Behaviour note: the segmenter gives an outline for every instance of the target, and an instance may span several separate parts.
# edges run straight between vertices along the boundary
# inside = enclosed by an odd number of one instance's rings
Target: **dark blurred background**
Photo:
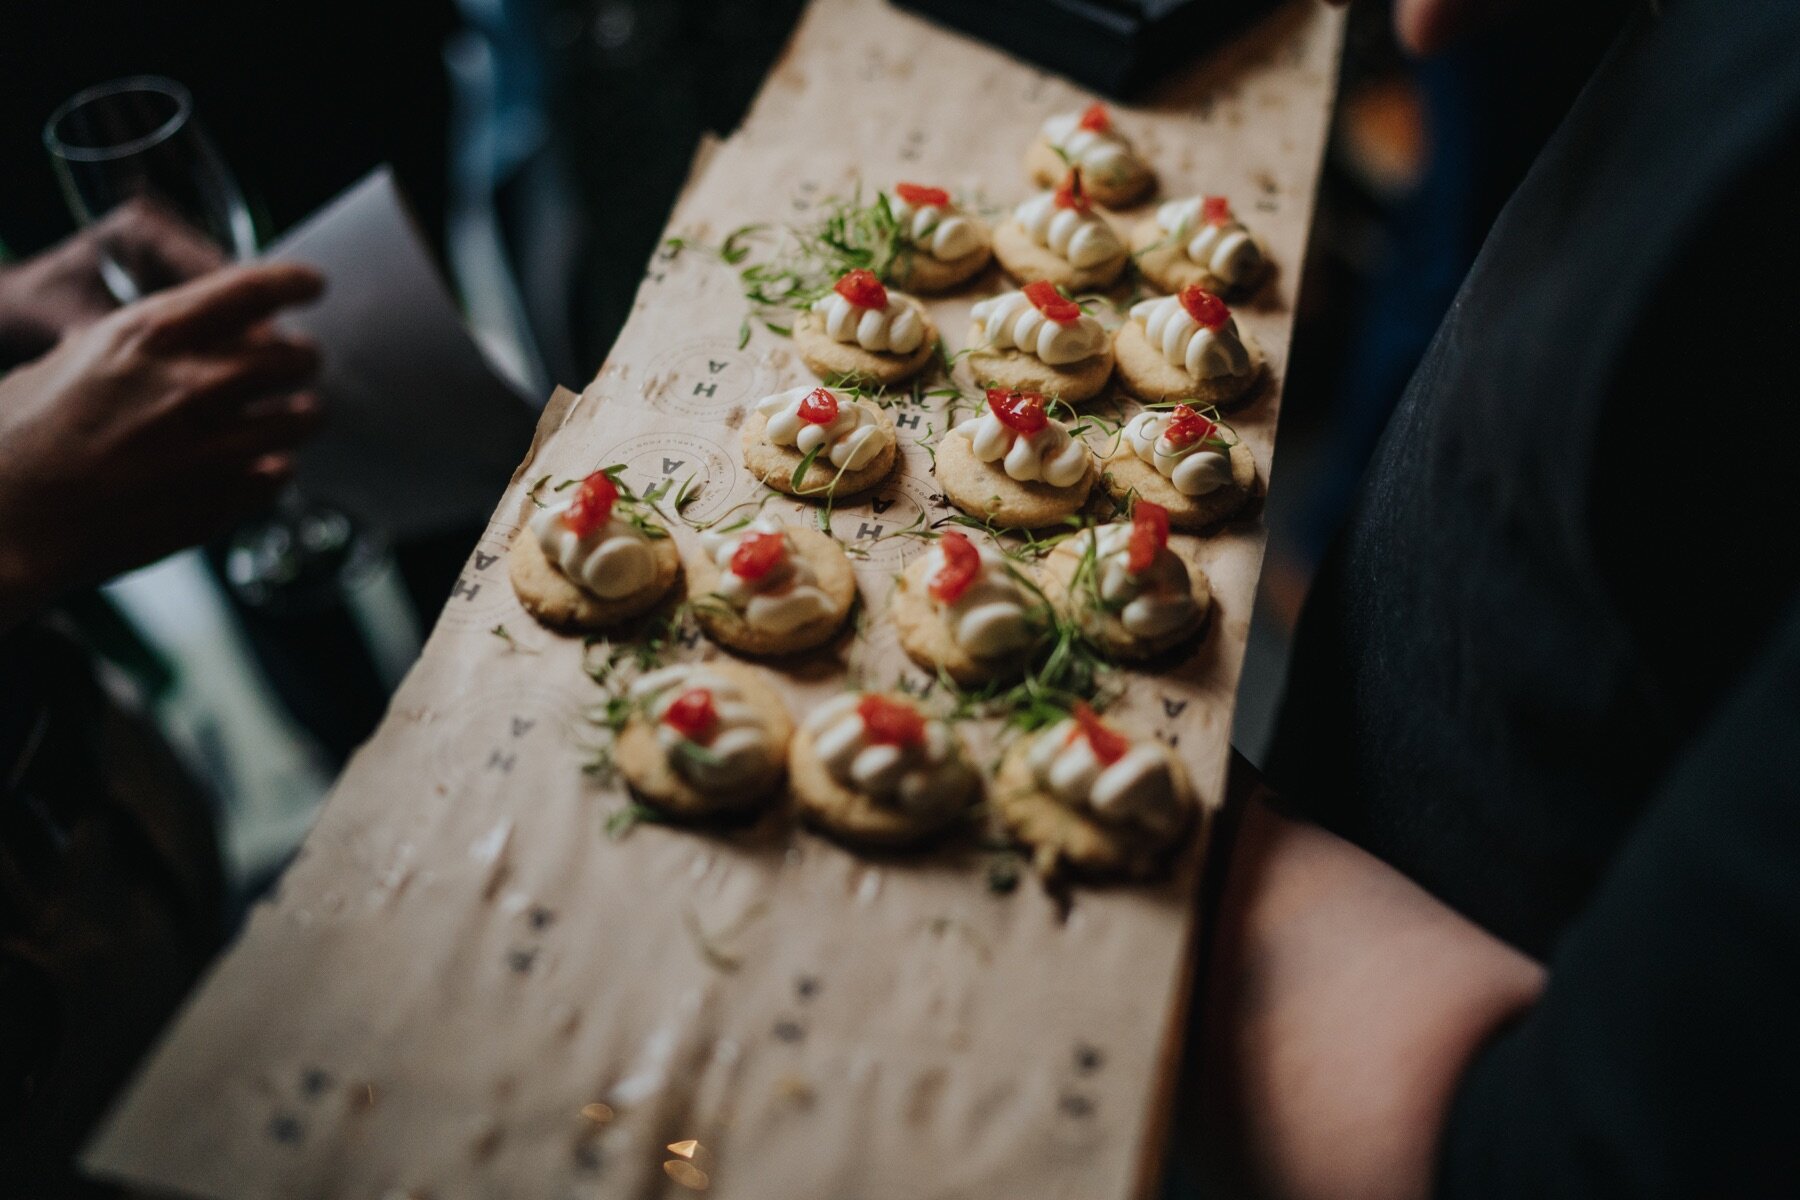
[[[316,0],[307,4],[11,0],[0,45],[0,251],[21,258],[67,235],[71,226],[39,138],[46,115],[80,87],[127,74],[166,73],[191,87],[198,112],[245,186],[265,238],[287,229],[379,163],[392,163],[471,322],[536,396],[554,382],[580,387],[595,372],[622,322],[700,136],[736,125],[801,9],[802,0]],[[1496,213],[1598,57],[1620,5],[1607,0],[1562,11],[1552,39],[1521,27],[1471,53],[1415,64],[1397,52],[1383,4],[1355,6],[1291,373],[1269,515],[1272,540],[1236,732],[1241,749],[1258,756],[1280,691],[1287,641],[1310,577],[1392,405]],[[276,709],[317,769],[313,796],[378,718],[384,695],[365,678],[284,680],[280,646],[253,655]],[[429,626],[478,531],[469,528],[396,550],[411,602]],[[181,677],[183,647],[161,645],[162,669]],[[205,742],[205,712],[186,715],[188,742]],[[230,795],[227,804],[261,812],[253,797]],[[263,838],[256,869],[279,857]],[[185,663],[189,677],[215,668]]]

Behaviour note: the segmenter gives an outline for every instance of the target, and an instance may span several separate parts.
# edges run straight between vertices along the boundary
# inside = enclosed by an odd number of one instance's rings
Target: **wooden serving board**
[[[736,427],[748,404],[808,377],[785,340],[758,327],[740,348],[741,299],[735,274],[701,253],[654,260],[615,352],[580,396],[561,391],[379,733],[350,764],[298,860],[178,1020],[87,1154],[90,1169],[140,1186],[202,1197],[649,1197],[705,1190],[730,1200],[898,1200],[961,1197],[1107,1200],[1148,1195],[1161,1165],[1196,916],[1201,836],[1159,884],[1077,889],[1064,907],[1030,879],[1007,895],[990,889],[981,847],[958,844],[916,857],[861,857],[773,815],[748,830],[710,833],[643,825],[616,839],[605,828],[625,797],[580,770],[606,734],[582,715],[600,697],[583,672],[581,643],[537,629],[512,597],[503,554],[528,509],[531,483],[622,462],[636,487],[695,476],[703,485],[688,515],[702,521],[760,493],[741,466]],[[669,228],[705,242],[750,221],[807,221],[827,196],[908,179],[1010,205],[1030,192],[1020,159],[1043,117],[1090,101],[1067,84],[872,0],[817,0],[739,134],[703,153]],[[1270,245],[1279,276],[1239,318],[1267,348],[1276,385],[1236,420],[1267,481],[1295,300],[1334,85],[1341,15],[1301,0],[1118,119],[1161,174],[1163,195],[1225,192]],[[1233,704],[1265,538],[1254,514],[1205,539],[1177,543],[1212,579],[1218,611],[1192,660],[1131,682],[1115,720],[1177,743],[1211,812],[1224,786]],[[943,413],[932,402],[899,410],[905,474],[872,500],[837,508],[833,532],[867,552],[857,563],[867,618],[855,647],[771,675],[797,714],[842,686],[848,670],[878,684],[930,681],[906,663],[882,614],[894,573],[926,543],[882,533],[943,514],[921,440],[941,430]],[[971,301],[1004,286],[996,275],[931,309],[952,350],[963,344]],[[688,629],[677,657],[717,654]]]

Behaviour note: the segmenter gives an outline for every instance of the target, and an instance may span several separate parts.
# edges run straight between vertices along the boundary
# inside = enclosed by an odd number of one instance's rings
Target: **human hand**
[[[317,371],[319,355],[311,344],[274,332],[269,320],[281,309],[316,298],[323,284],[315,270],[295,264],[262,264],[225,269],[122,308],[66,338],[43,358],[0,379],[0,632],[69,588],[103,580],[223,531],[272,500],[292,471],[290,450],[317,427],[321,414],[317,397],[300,390]]]
[[[113,258],[147,293],[175,286],[222,267],[227,261],[222,250],[167,209],[148,200],[135,200],[118,206],[96,223],[26,261],[0,270],[0,363],[28,361],[48,351],[63,336],[99,320],[118,307],[101,274],[102,256]]]

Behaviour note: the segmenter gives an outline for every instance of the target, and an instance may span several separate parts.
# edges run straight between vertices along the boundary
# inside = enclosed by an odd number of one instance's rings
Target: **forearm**
[[[1339,838],[1252,803],[1233,849],[1204,993],[1197,1091],[1206,1170],[1230,1161],[1254,1193],[1298,1200],[1421,1197],[1430,1191],[1440,1137],[1461,1071],[1491,1033],[1532,1003],[1544,984],[1542,968],[1457,915],[1383,863]]]

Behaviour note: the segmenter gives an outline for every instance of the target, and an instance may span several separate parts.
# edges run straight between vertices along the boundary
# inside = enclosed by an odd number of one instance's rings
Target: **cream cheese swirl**
[[[1165,432],[1172,419],[1170,412],[1145,411],[1132,418],[1124,430],[1125,439],[1138,458],[1152,466],[1185,496],[1205,495],[1229,485],[1234,477],[1229,456],[1200,442],[1186,447],[1177,447],[1170,442]]]
[[[1044,192],[1021,203],[1014,211],[1014,218],[1035,243],[1044,246],[1079,269],[1090,268],[1125,257],[1125,248],[1109,223],[1095,212],[1057,206],[1053,192]]]
[[[1097,582],[1100,598],[1111,610],[1116,611],[1126,631],[1138,638],[1158,638],[1191,627],[1197,615],[1188,568],[1181,558],[1165,545],[1147,569],[1134,574],[1128,567],[1132,526],[1128,523],[1113,523],[1094,530]]]
[[[1065,806],[1083,810],[1110,824],[1134,824],[1156,832],[1168,832],[1178,827],[1192,799],[1181,785],[1165,748],[1154,742],[1139,742],[1110,764],[1102,763],[1072,717],[1061,721],[1038,735],[1028,748],[1026,761],[1039,787]]]
[[[985,463],[999,462],[1008,477],[1021,482],[1041,482],[1057,487],[1068,487],[1079,483],[1088,470],[1091,454],[1086,445],[1072,436],[1060,422],[1049,418],[1042,429],[1029,434],[1010,429],[990,411],[960,422],[950,433],[969,438],[974,458]]]
[[[1242,341],[1234,318],[1228,316],[1216,331],[1200,324],[1183,306],[1176,295],[1140,301],[1130,309],[1130,317],[1142,323],[1149,341],[1161,351],[1167,361],[1198,379],[1244,375],[1250,371],[1250,356]]]
[[[979,302],[972,307],[972,317],[979,323],[988,342],[996,349],[1017,349],[1033,355],[1048,365],[1063,365],[1084,360],[1100,352],[1106,344],[1106,331],[1099,321],[1084,312],[1074,321],[1064,324],[1049,320],[1022,291],[1015,290]]]
[[[922,814],[940,812],[966,803],[978,782],[948,725],[940,720],[926,720],[920,744],[904,746],[872,741],[858,708],[862,695],[853,693],[840,696],[814,711],[804,722],[818,756],[832,778],[841,785],[907,811]]]
[[[646,706],[659,743],[675,771],[702,792],[727,792],[754,790],[769,783],[782,766],[764,716],[731,679],[700,664],[681,664],[642,674],[629,688],[630,698]],[[711,692],[716,720],[705,741],[694,741],[664,721],[668,709],[680,696],[696,688]],[[683,742],[699,748],[697,752],[681,752]]]
[[[897,195],[890,197],[890,209],[907,241],[940,261],[953,261],[979,250],[983,243],[982,234],[973,221],[953,207],[927,204],[916,207]]]
[[[957,646],[976,659],[995,659],[1023,650],[1038,639],[1038,627],[1031,613],[1033,601],[1024,588],[1009,574],[1004,556],[983,545],[977,549],[981,560],[978,575],[954,601],[940,606]],[[924,579],[930,580],[946,567],[941,548],[934,545],[928,553]]]
[[[528,524],[547,558],[572,582],[601,599],[614,600],[640,592],[654,582],[657,569],[652,541],[615,511],[608,521],[583,537],[566,527],[561,518],[574,501],[575,492],[571,490],[568,498],[537,511]]]
[[[886,306],[880,309],[868,308],[853,304],[837,291],[830,292],[813,303],[810,310],[822,318],[826,334],[836,341],[856,344],[867,350],[880,353],[910,354],[919,348],[925,337],[924,319],[918,306],[890,290]]]
[[[1191,197],[1166,202],[1157,208],[1156,221],[1169,237],[1182,242],[1185,256],[1223,283],[1233,286],[1248,283],[1263,267],[1265,259],[1261,246],[1244,225],[1234,217],[1220,225],[1202,219],[1204,197]]]
[[[835,615],[831,600],[818,585],[818,577],[810,564],[797,551],[783,524],[765,515],[747,526],[727,533],[708,531],[700,535],[703,549],[721,571],[716,594],[741,614],[752,628],[778,634],[789,632],[815,620]],[[787,548],[783,559],[759,578],[746,579],[731,570],[731,559],[746,537],[757,533],[782,535]]]
[[[836,393],[831,393],[837,404],[837,416],[826,425],[807,421],[800,416],[801,405],[813,392],[824,389],[802,385],[767,397],[757,403],[755,410],[766,417],[764,436],[773,445],[792,447],[803,455],[824,446],[820,454],[840,469],[854,471],[865,467],[894,440],[891,432],[864,406]]]
[[[1142,177],[1146,167],[1129,142],[1113,128],[1100,131],[1082,126],[1083,112],[1052,115],[1044,121],[1041,131],[1046,142],[1063,153],[1076,165],[1117,187]]]

